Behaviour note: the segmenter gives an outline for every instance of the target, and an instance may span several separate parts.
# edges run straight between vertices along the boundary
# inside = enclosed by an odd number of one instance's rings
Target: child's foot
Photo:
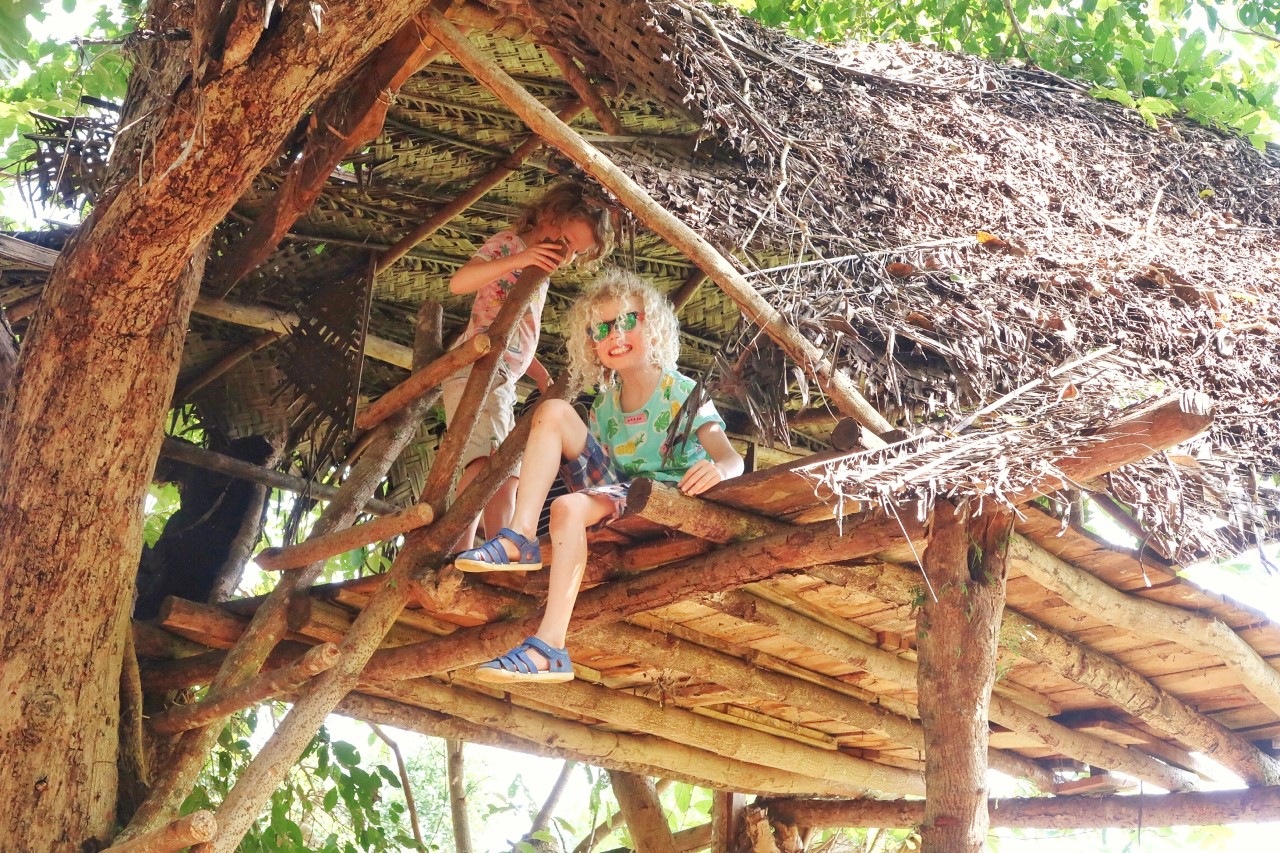
[[[514,571],[526,571],[540,569],[543,565],[540,548],[537,541],[524,536],[509,528],[502,528],[496,536],[478,547],[461,552],[454,559],[454,567],[464,572]]]
[[[492,683],[556,683],[569,681],[574,678],[572,665],[566,648],[556,649],[536,637],[528,637],[523,643],[507,653],[479,666],[474,673],[477,680]]]

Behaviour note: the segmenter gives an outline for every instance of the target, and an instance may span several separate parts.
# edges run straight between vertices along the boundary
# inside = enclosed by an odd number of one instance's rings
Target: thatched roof
[[[1202,392],[1216,405],[1212,428],[1188,445],[1083,485],[1130,505],[1163,553],[1190,557],[1236,550],[1276,534],[1280,383],[1276,341],[1280,323],[1280,156],[1178,120],[1150,129],[1137,116],[1050,75],[902,45],[814,46],[759,27],[725,9],[697,4],[564,2],[485,4],[512,17],[511,31],[471,36],[534,94],[554,106],[574,94],[540,43],[563,49],[600,81],[624,134],[606,134],[588,113],[575,126],[665,206],[735,260],[762,294],[859,381],[871,402],[911,434],[882,451],[845,457],[815,475],[846,498],[887,504],[944,493],[997,499],[1051,473],[1047,461],[1087,446],[1088,432],[1134,402],[1170,392]],[[602,689],[554,704],[546,694],[517,694],[507,705],[462,680],[446,700],[426,678],[395,694],[445,729],[458,719],[546,744],[527,712],[554,715],[569,753],[618,762],[632,734],[654,731],[629,700],[641,696],[820,750],[914,771],[921,757],[898,723],[879,728],[840,715],[836,695],[912,718],[915,688],[849,662],[827,633],[789,630],[769,602],[910,664],[915,653],[911,548],[845,566],[787,575],[750,591],[762,604],[702,596],[629,617],[634,623],[827,691],[816,705],[740,681],[733,690],[641,648],[630,627],[627,652],[598,635],[570,640],[585,680]],[[1153,723],[1144,700],[1106,696],[1085,650],[1096,647],[1151,686],[1251,741],[1280,733],[1280,715],[1257,699],[1218,655],[1159,640],[1083,610],[1029,575],[1048,551],[1136,597],[1213,614],[1265,656],[1280,655],[1280,633],[1258,613],[1180,581],[1175,560],[1100,544],[1041,508],[1030,508],[1017,529],[1037,547],[1012,566],[1011,609],[1054,629],[1087,663],[1055,669],[1025,647],[1009,647],[1001,689],[1015,704],[1161,760],[1175,777],[1198,767],[1167,716]],[[528,134],[522,122],[446,55],[416,74],[394,99],[382,137],[340,171],[271,259],[232,289],[229,299],[288,312],[307,305],[327,282],[383,250],[505,158]],[[527,161],[512,177],[373,279],[369,334],[407,346],[419,303],[438,299],[455,328],[466,318],[467,300],[449,295],[446,280],[485,237],[502,227],[566,165],[551,155]],[[682,310],[684,367],[698,374],[719,367],[725,409],[770,397],[790,409],[824,409],[819,393],[741,320],[733,303],[708,282]],[[286,431],[298,402],[275,396],[281,373],[266,348],[196,396],[203,417],[230,433]],[[530,599],[478,584],[406,612],[397,641],[489,628],[532,607]],[[697,531],[675,536],[643,518],[598,540],[588,583],[607,581],[714,548]],[[204,315],[193,318],[179,389],[259,333]],[[687,258],[639,227],[614,257],[674,293],[694,272]],[[313,592],[328,634],[304,619],[293,629],[309,640],[326,639],[368,601],[376,579]],[[563,313],[583,279],[571,273],[553,280],[540,355],[554,368],[562,353]],[[807,521],[831,511],[792,476],[777,506],[721,499],[781,521]],[[264,174],[219,231],[217,253],[234,253],[237,238],[270,201],[279,174]],[[392,501],[415,497],[439,431],[430,423],[393,476]],[[1070,751],[1000,728],[993,744],[1021,757],[1056,762]],[[372,399],[405,376],[401,369],[369,361],[360,394]],[[0,304],[37,292],[34,272],[2,273]],[[673,755],[657,749],[643,764],[660,769]],[[775,790],[806,791],[779,774]],[[593,754],[603,730],[616,744]],[[186,634],[214,646],[204,628]],[[515,586],[536,596],[537,579]]]

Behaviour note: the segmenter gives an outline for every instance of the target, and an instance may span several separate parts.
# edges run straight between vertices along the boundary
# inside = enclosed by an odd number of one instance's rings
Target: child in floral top
[[[537,633],[515,649],[478,668],[475,677],[490,682],[571,680],[574,674],[564,641],[587,559],[586,530],[622,514],[631,479],[642,476],[674,483],[687,495],[696,495],[743,471],[743,462],[725,436],[723,421],[709,401],[693,413],[689,439],[668,445],[668,429],[695,385],[675,369],[678,346],[678,323],[667,299],[631,273],[613,271],[576,302],[567,318],[570,380],[575,386],[596,385],[602,388],[586,425],[567,401],[546,400],[537,408],[525,451],[512,525],[478,548],[460,553],[454,563],[462,571],[530,570],[542,567],[541,551],[535,537],[538,516],[562,458],[567,461],[563,471],[574,492],[552,502],[550,532],[553,547],[547,607]]]
[[[580,184],[563,183],[556,185],[522,213],[512,229],[501,231],[486,242],[471,260],[451,277],[450,290],[456,294],[476,293],[469,323],[459,343],[486,332],[498,313],[508,292],[526,266],[536,266],[550,273],[578,258],[591,261],[605,256],[612,248],[612,229],[608,210],[588,201]],[[475,428],[463,454],[459,492],[471,482],[514,427],[517,379],[528,374],[543,392],[550,382],[546,371],[535,355],[549,282],[544,282],[534,297],[504,355],[496,384],[484,402]],[[512,478],[498,492],[483,512],[486,531],[496,531],[508,523],[514,506],[516,479]],[[471,371],[470,365],[450,376],[441,386],[447,425],[452,423]],[[463,539],[463,547],[471,547],[478,518]]]

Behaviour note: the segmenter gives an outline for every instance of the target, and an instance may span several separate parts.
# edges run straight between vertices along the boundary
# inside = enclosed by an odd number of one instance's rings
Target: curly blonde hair
[[[585,185],[572,181],[561,181],[553,185],[536,201],[525,207],[513,225],[513,229],[519,234],[524,234],[541,225],[552,224],[561,225],[574,220],[580,220],[588,224],[592,231],[595,248],[581,257],[579,264],[586,265],[593,264],[608,256],[614,248],[615,236],[612,211],[606,202],[593,196]]]
[[[670,301],[651,284],[630,272],[615,267],[602,272],[574,303],[567,314],[566,344],[569,357],[569,382],[573,390],[606,386],[616,380],[613,373],[601,364],[589,332],[593,324],[614,318],[600,316],[600,306],[609,299],[619,303],[629,302],[644,314],[644,319],[634,333],[646,335],[652,362],[665,369],[675,369],[679,352],[679,325]]]

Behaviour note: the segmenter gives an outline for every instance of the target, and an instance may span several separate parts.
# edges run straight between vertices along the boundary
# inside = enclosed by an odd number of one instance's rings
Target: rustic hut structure
[[[1257,548],[1277,532],[1280,158],[1201,127],[1143,120],[1052,75],[899,45],[814,47],[698,2],[498,1],[426,11],[329,98],[217,231],[173,402],[192,405],[211,436],[267,436],[279,454],[250,463],[169,440],[165,455],[186,465],[304,494],[326,506],[310,540],[275,556],[290,568],[269,596],[214,604],[172,597],[135,629],[141,693],[212,684],[205,699],[152,716],[145,726],[166,753],[127,836],[167,824],[227,713],[274,695],[295,698],[291,714],[222,807],[208,850],[230,850],[329,710],[437,735],[583,760],[622,773],[688,780],[717,789],[716,849],[735,849],[742,793],[762,794],[778,833],[755,833],[754,849],[799,849],[787,827],[923,825],[933,850],[977,849],[987,820],[983,775],[988,766],[1024,780],[1043,797],[992,805],[991,822],[1019,826],[1145,826],[1279,816],[1280,630],[1257,611],[1178,578],[1182,564]],[[447,275],[559,173],[596,181],[629,223],[614,261],[658,282],[680,308],[684,365],[715,389],[754,471],[695,501],[652,482],[637,485],[625,516],[597,537],[571,635],[575,682],[497,691],[471,679],[467,670],[531,632],[543,580],[536,575],[459,578],[442,559],[519,448],[505,446],[490,474],[446,509],[460,444],[442,435],[431,407],[442,345],[467,309],[446,287]],[[94,193],[93,174],[62,169],[63,153],[104,145],[111,116],[51,128],[31,178],[48,193]],[[0,303],[20,330],[57,250],[4,238]],[[389,571],[317,584],[327,556],[409,532]],[[559,363],[562,317],[584,274],[554,277],[541,357]],[[1083,500],[1137,537],[1131,548],[1102,541],[1079,526]],[[258,530],[248,522],[225,534],[219,564],[240,565]],[[645,850],[698,849],[639,822],[632,833]],[[1227,795],[1199,792],[1226,768],[1249,787]],[[417,391],[373,417],[374,403],[402,388],[412,368]],[[238,506],[251,523],[261,515],[261,493]],[[1126,797],[1136,783],[1174,793]]]

